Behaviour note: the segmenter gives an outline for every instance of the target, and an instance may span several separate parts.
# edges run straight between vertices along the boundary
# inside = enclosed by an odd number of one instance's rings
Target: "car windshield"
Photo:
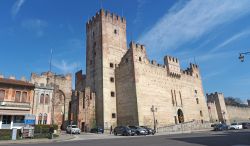
[[[77,126],[76,125],[72,125],[72,128],[77,128]]]
[[[233,123],[230,125],[237,125],[237,123]]]

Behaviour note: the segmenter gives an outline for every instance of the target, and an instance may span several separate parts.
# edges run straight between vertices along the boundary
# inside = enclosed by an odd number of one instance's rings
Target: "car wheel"
[[[138,135],[140,135],[140,133],[138,132],[135,133]]]

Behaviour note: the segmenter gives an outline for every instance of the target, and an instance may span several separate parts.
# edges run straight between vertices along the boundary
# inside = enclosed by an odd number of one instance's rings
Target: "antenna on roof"
[[[53,49],[51,49],[50,59],[49,66],[49,70],[51,73],[51,65],[53,52]]]

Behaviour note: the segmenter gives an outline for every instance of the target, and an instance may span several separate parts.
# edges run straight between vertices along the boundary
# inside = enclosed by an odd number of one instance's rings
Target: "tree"
[[[234,106],[245,107],[248,106],[244,104],[240,98],[230,97],[225,97],[225,104],[227,105]]]

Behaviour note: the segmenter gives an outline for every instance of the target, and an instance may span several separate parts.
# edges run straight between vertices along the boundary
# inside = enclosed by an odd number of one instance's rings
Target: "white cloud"
[[[25,0],[17,0],[12,7],[11,12],[12,18],[16,18],[15,17],[18,13],[25,2]]]
[[[210,52],[215,52],[219,50],[220,48],[224,47],[237,40],[240,38],[244,37],[248,35],[250,35],[250,30],[245,30],[241,32],[234,35],[223,42],[211,50]]]
[[[179,6],[174,5],[154,26],[139,38],[139,41],[145,44],[150,51],[156,52],[156,50],[165,49],[175,49],[180,46],[188,42],[193,41],[208,33],[219,25],[228,22],[232,21],[250,12],[249,6],[250,2],[249,0],[241,0],[240,2],[237,0],[219,1],[221,0],[208,0],[204,1],[198,0],[192,0],[184,4],[183,2],[181,7],[179,2],[177,5]]]
[[[74,73],[77,68],[79,67],[79,63],[73,62],[74,63],[69,63],[64,60],[58,61],[54,60],[53,62],[52,60],[52,66],[53,66],[60,70],[64,73]]]
[[[30,20],[26,20],[21,23],[21,26],[26,29],[30,31],[31,31],[35,32],[36,36],[40,37],[44,35],[44,27],[45,29],[48,25],[46,21],[38,19],[28,19]]]

